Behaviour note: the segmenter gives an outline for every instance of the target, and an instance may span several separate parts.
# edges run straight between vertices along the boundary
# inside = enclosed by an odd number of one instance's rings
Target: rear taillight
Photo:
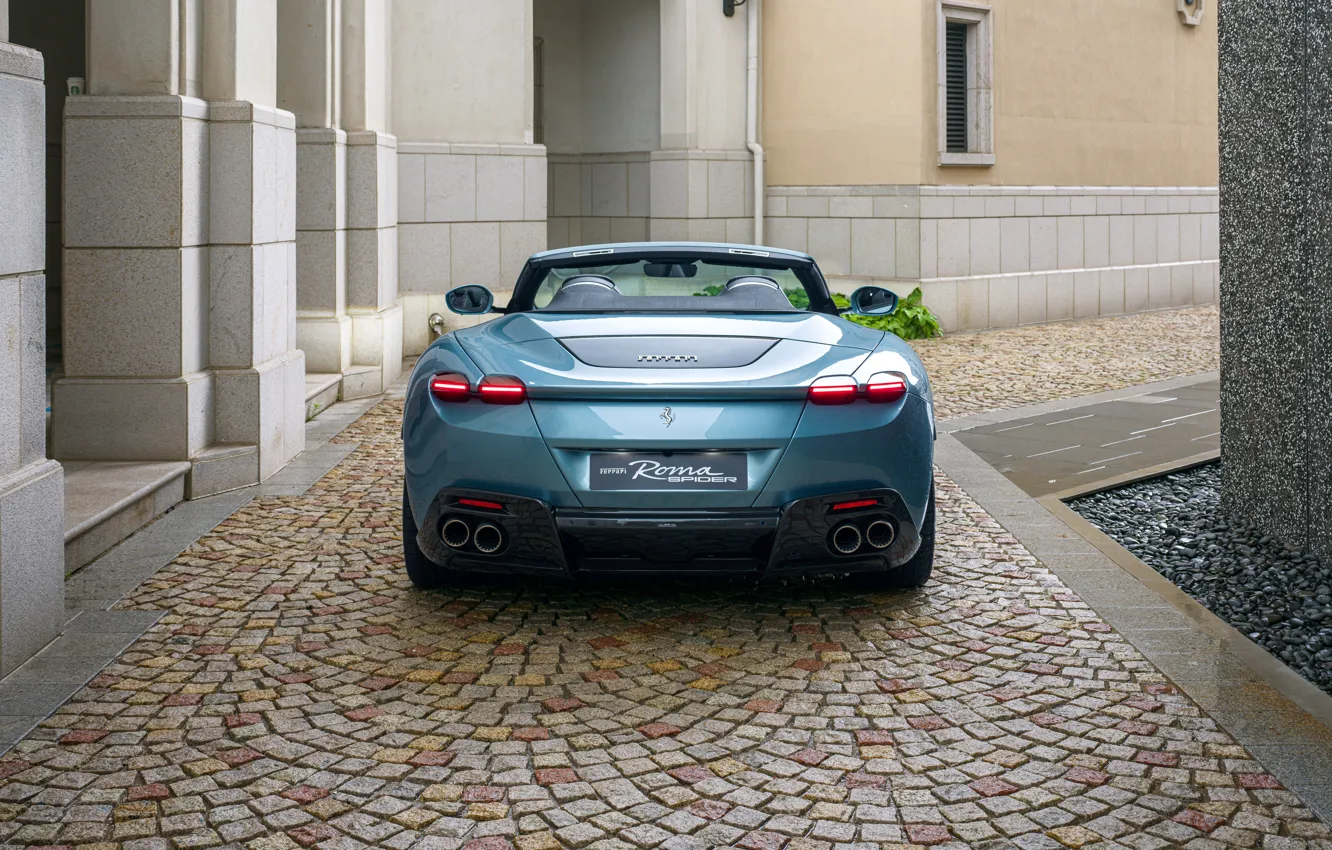
[[[807,397],[809,402],[822,405],[842,405],[851,403],[862,395],[868,401],[874,403],[892,403],[900,400],[907,394],[907,383],[904,377],[896,373],[876,373],[862,389],[851,376],[830,376],[817,379],[808,389]]]
[[[465,402],[474,397],[478,397],[482,402],[490,404],[520,404],[527,399],[525,386],[520,379],[510,376],[487,376],[481,379],[474,394],[466,377],[455,373],[444,373],[433,376],[430,381],[430,391],[439,401],[452,402]]]
[[[894,373],[878,373],[871,377],[866,385],[866,397],[870,402],[881,403],[893,403],[903,398],[907,392],[907,384],[904,378]]]
[[[808,401],[814,404],[825,405],[837,405],[848,404],[854,401],[859,390],[853,377],[831,376],[817,379],[808,389]]]
[[[508,376],[489,376],[482,378],[478,386],[478,394],[483,402],[491,404],[519,404],[526,400],[526,387],[519,378]]]
[[[470,396],[470,385],[465,376],[454,373],[437,374],[430,380],[430,391],[434,396],[442,401],[455,402],[466,402]]]

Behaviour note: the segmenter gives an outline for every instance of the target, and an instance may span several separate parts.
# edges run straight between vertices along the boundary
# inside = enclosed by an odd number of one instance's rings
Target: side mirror
[[[896,310],[898,303],[898,296],[890,290],[875,286],[864,286],[854,291],[850,297],[851,312],[861,315],[874,316],[884,316],[892,314]]]
[[[452,312],[462,315],[477,315],[492,312],[494,300],[491,292],[483,286],[477,285],[466,285],[452,289],[446,293],[445,298],[446,305]]]

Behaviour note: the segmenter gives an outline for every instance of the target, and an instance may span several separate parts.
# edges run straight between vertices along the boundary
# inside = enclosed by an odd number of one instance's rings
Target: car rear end
[[[445,336],[424,353],[412,376],[403,417],[408,497],[421,550],[435,563],[450,570],[571,574],[712,572],[764,574],[881,571],[897,567],[915,555],[929,500],[934,420],[925,372],[912,350],[894,337],[821,314],[795,312],[769,316],[517,314]]]

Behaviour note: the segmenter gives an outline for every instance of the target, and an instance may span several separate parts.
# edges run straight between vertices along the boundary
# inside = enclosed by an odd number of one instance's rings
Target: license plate
[[[691,491],[744,490],[748,487],[747,456],[742,453],[674,453],[670,455],[651,453],[600,453],[591,455],[589,471],[590,489],[594,491],[614,490],[625,491]]]

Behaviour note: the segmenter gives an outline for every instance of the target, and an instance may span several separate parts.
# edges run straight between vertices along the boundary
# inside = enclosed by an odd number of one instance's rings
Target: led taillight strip
[[[905,378],[894,373],[877,373],[868,380],[863,390],[851,376],[829,376],[817,379],[808,389],[807,398],[810,403],[822,405],[839,405],[850,404],[862,395],[868,401],[874,403],[891,403],[899,401],[906,395],[908,387]]]
[[[488,404],[508,405],[521,403],[527,399],[526,387],[519,378],[508,376],[486,376],[481,379],[473,393],[469,382],[465,376],[455,373],[444,373],[433,376],[430,381],[430,391],[439,401],[452,402],[465,402],[475,397]]]

